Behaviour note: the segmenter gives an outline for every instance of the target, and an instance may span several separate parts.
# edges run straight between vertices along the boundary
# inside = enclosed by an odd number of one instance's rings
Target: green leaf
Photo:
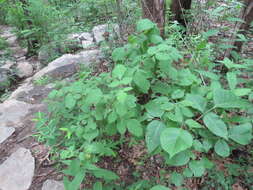
[[[207,71],[197,70],[198,73],[213,80],[219,80],[220,77],[212,72]]]
[[[87,104],[94,104],[98,103],[101,99],[103,95],[102,91],[99,89],[90,89],[88,94],[85,100]]]
[[[116,111],[118,115],[122,117],[123,116],[126,114],[127,114],[126,104],[125,106],[125,104],[120,102],[116,102],[115,107],[116,105]]]
[[[215,151],[219,156],[224,157],[228,157],[230,154],[230,149],[228,144],[223,140],[218,140],[215,145],[214,148]]]
[[[164,52],[158,52],[155,54],[155,58],[160,61],[166,61],[172,59],[172,58],[168,53]]]
[[[183,176],[180,174],[176,172],[173,172],[170,177],[171,182],[174,184],[176,184],[174,185],[178,187],[181,186],[184,180]]]
[[[177,154],[171,158],[166,159],[166,164],[173,166],[181,166],[185,165],[189,162],[190,158],[190,151],[186,151],[188,150],[181,152]]]
[[[170,190],[170,188],[160,185],[157,185],[153,187],[149,190]]]
[[[204,148],[202,144],[199,140],[194,140],[193,145],[194,149],[199,152],[204,152],[205,149]]]
[[[93,187],[93,190],[103,190],[103,187],[101,182],[96,182]]]
[[[246,69],[249,67],[247,65],[241,64],[237,64],[233,63],[230,59],[226,58],[222,61],[219,62],[223,63],[228,69],[234,69],[232,68],[239,69]]]
[[[95,177],[100,178],[111,181],[114,180],[115,180],[119,179],[119,175],[118,177],[114,172],[104,169],[99,168],[95,170],[92,170],[92,174],[93,173]]]
[[[245,101],[241,99],[235,95],[230,91],[222,89],[215,89],[213,93],[213,96],[215,107],[222,108],[244,108],[248,106],[248,103]]]
[[[205,170],[205,167],[204,167],[202,162],[200,161],[192,160],[189,164],[189,168],[190,168],[194,175],[194,177],[200,177],[204,174]]]
[[[147,79],[147,78],[146,74],[142,71],[137,71],[134,76],[134,80],[133,78],[135,84],[136,84],[143,93],[147,93],[150,87],[150,83]]]
[[[76,104],[76,100],[73,96],[72,94],[68,94],[65,98],[65,102],[64,100],[65,104],[65,106],[69,109],[73,109],[74,108]]]
[[[230,89],[235,89],[237,84],[237,78],[236,74],[232,72],[229,72],[226,74],[228,82]]]
[[[162,43],[163,41],[162,37],[158,35],[151,35],[150,39],[151,43],[156,44]]]
[[[85,172],[81,171],[82,172],[77,173],[74,178],[71,182],[66,178],[64,178],[64,185],[66,190],[78,190],[85,176]]]
[[[202,144],[203,145],[203,149],[204,149],[206,153],[213,147],[213,144],[210,140],[206,139],[205,139]]]
[[[191,147],[193,143],[193,139],[191,134],[188,132],[182,129],[176,128],[168,128],[164,130],[163,130],[160,137],[160,140],[162,148],[172,157],[178,153],[183,151]]]
[[[119,123],[118,121],[116,126],[118,131],[122,136],[126,131],[126,122],[124,120],[120,120]]]
[[[233,91],[235,95],[240,97],[241,96],[249,95],[252,90],[253,89],[247,88],[237,88],[239,89],[234,89]]]
[[[127,69],[124,65],[120,64],[116,65],[112,72],[112,76],[115,78],[122,79],[123,76]]]
[[[193,84],[195,82],[200,83],[200,79],[197,78],[199,77],[197,77],[188,69],[180,69],[182,70],[178,70],[178,80],[177,84],[181,86],[189,86]]]
[[[206,99],[199,95],[189,94],[187,94],[186,99],[188,101],[192,102],[191,108],[192,107],[202,112],[202,114],[205,110],[207,103]]]
[[[158,118],[162,117],[163,113],[164,115],[164,110],[162,108],[160,103],[156,101],[150,101],[149,103],[145,105],[145,107],[147,111],[149,114],[150,115],[153,117],[160,117]]]
[[[152,29],[156,26],[153,22],[148,19],[143,19],[139,21],[138,20],[137,26],[137,30],[136,28],[137,32],[141,32],[146,31]]]
[[[228,133],[226,124],[215,114],[211,112],[206,115],[205,115],[203,120],[205,125],[206,125],[209,130],[214,134],[220,137],[222,137],[226,139],[228,139]]]
[[[193,175],[193,173],[191,169],[187,168],[185,168],[183,172],[183,175],[188,178],[192,177]]]
[[[250,123],[246,123],[244,124],[232,127],[229,131],[229,138],[238,143],[242,145],[246,145],[250,143],[252,139],[252,125]]]
[[[209,38],[211,36],[217,35],[219,31],[220,30],[213,29],[212,29],[208,30],[208,31],[203,33],[204,38]]]
[[[167,127],[161,121],[155,120],[148,124],[146,131],[146,138],[145,138],[148,150],[149,154],[150,153],[156,149],[160,144],[160,136],[161,132]]]
[[[141,125],[139,121],[135,119],[131,119],[127,121],[127,127],[129,131],[129,132],[138,137],[142,136],[143,134],[143,130]]]
[[[193,112],[190,108],[182,106],[183,107],[179,107],[181,108],[181,113],[185,116],[189,118],[191,118],[195,116]]]
[[[193,129],[196,128],[203,128],[203,126],[197,122],[191,119],[186,120],[185,122],[189,128]]]
[[[122,61],[126,58],[127,54],[127,52],[124,47],[120,47],[115,49],[114,50],[112,53],[112,57],[113,61],[117,62],[118,61]]]
[[[202,164],[205,168],[210,169],[214,167],[214,163],[205,157],[204,156],[201,160]]]
[[[179,99],[183,97],[184,97],[184,90],[179,89],[175,91],[174,91],[171,96],[173,100],[174,99]]]

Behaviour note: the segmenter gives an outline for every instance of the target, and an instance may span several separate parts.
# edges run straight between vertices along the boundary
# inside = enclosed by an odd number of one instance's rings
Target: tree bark
[[[142,0],[143,17],[143,18],[147,18],[151,20],[157,24],[161,32],[162,37],[164,33],[165,17],[165,0]]]
[[[233,59],[231,52],[234,51],[238,53],[240,53],[244,42],[237,38],[238,33],[239,34],[246,35],[249,29],[250,29],[250,25],[253,20],[253,1],[251,0],[243,0],[244,2],[244,8],[241,13],[240,18],[245,22],[241,24],[239,23],[237,23],[235,27],[235,31],[233,35],[232,35],[230,39],[231,39],[230,45],[234,46],[232,47],[234,48],[230,48],[225,51],[224,57],[228,57],[231,59]]]
[[[172,16],[172,20],[175,20],[179,22],[177,23],[179,23],[185,27],[187,26],[187,17],[186,19],[185,14],[186,10],[190,10],[191,8],[191,6],[192,0],[172,0],[171,7]]]
[[[253,1],[251,0],[246,0],[244,1],[245,7],[243,11],[243,17],[244,23],[242,23],[239,29],[238,35],[239,34],[246,35],[247,33],[250,29],[250,25],[253,20]],[[242,48],[243,44],[243,42],[238,40],[234,44],[235,48],[233,49],[237,52],[240,52]]]

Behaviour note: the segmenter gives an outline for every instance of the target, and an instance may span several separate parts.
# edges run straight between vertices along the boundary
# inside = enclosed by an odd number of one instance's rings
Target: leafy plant
[[[8,47],[8,43],[7,43],[5,39],[4,41],[4,39],[0,37],[0,49],[2,50]]]
[[[240,66],[227,59],[225,59],[219,63],[228,68],[230,74],[224,75],[218,72],[212,72],[217,65],[208,64],[211,60],[205,60],[205,62],[198,62],[194,59],[186,59],[183,51],[179,51],[180,47],[176,48],[172,39],[163,40],[156,25],[145,18],[137,23],[137,34],[129,37],[128,44],[113,51],[112,56],[115,66],[111,73],[103,73],[96,77],[92,77],[89,73],[82,74],[82,78],[70,85],[52,91],[49,95],[49,116],[43,114],[38,119],[37,127],[39,140],[45,141],[51,147],[53,151],[58,153],[58,158],[68,167],[62,171],[69,177],[64,180],[66,189],[78,189],[86,175],[93,175],[96,180],[96,187],[106,185],[118,180],[119,178],[114,172],[98,167],[97,163],[105,157],[117,157],[117,147],[121,141],[113,141],[112,137],[120,136],[125,143],[129,135],[137,141],[145,140],[149,156],[157,154],[162,155],[167,165],[172,166],[185,166],[183,173],[173,173],[172,183],[180,187],[184,177],[201,177],[205,172],[213,167],[211,153],[215,153],[215,157],[229,157],[232,149],[249,144],[252,139],[252,111],[251,97],[252,87],[245,90],[241,86],[248,86],[247,81],[242,81],[240,77],[240,73],[251,69],[251,64]],[[167,189],[159,185],[151,189]],[[200,38],[201,44],[206,37]],[[241,81],[240,86],[234,81]]]

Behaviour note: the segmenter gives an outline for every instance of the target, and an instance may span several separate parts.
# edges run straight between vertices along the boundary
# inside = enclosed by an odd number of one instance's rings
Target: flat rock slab
[[[43,190],[64,190],[64,186],[62,182],[60,182],[53,180],[46,180],[48,181],[44,182],[42,189]]]
[[[39,104],[43,103],[43,99],[44,101],[53,88],[54,86],[53,84],[49,84],[45,86],[41,85],[35,85],[31,83],[25,83],[13,92],[9,98],[10,99],[15,99],[19,101],[25,102],[31,104]]]
[[[18,101],[13,99],[14,100],[8,100],[1,104],[0,105],[0,129],[3,127],[8,127],[6,126],[14,127],[14,128],[19,126],[20,122],[21,123],[25,116],[26,116],[30,113],[30,109],[33,108],[33,105]]]
[[[0,189],[3,190],[28,190],[31,184],[34,173],[35,166],[35,162],[34,159],[31,154],[30,151],[24,148],[20,148],[15,152],[1,165],[0,166]]]
[[[15,132],[15,128],[11,127],[0,127],[0,144],[3,142]]]
[[[74,74],[80,66],[81,65],[87,66],[91,63],[93,62],[97,62],[98,59],[99,61],[100,51],[98,50],[90,50],[88,51],[83,51],[77,54],[66,54],[48,64],[48,66],[44,68],[33,76],[33,80],[37,80],[44,76],[49,76],[53,78],[65,78]]]
[[[114,35],[119,36],[119,26],[116,24],[109,25],[107,24],[102,24],[104,25],[99,25],[94,27],[92,30],[94,36],[95,42],[99,43],[105,40],[105,37],[104,37],[107,32],[111,38]]]

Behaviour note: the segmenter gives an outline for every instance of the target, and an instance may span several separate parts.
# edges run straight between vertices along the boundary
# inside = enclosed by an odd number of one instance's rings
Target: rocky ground
[[[50,160],[47,147],[37,141],[34,136],[35,132],[33,119],[35,118],[35,114],[41,111],[46,111],[47,105],[43,101],[48,94],[54,87],[53,83],[45,85],[35,82],[47,77],[49,77],[55,80],[61,80],[71,76],[78,71],[80,65],[87,66],[99,62],[101,56],[101,52],[98,48],[97,44],[103,40],[107,25],[101,25],[94,28],[91,33],[70,34],[70,38],[75,39],[82,50],[74,54],[66,54],[45,65],[46,53],[40,52],[38,61],[36,58],[26,59],[26,49],[20,47],[18,40],[13,32],[13,28],[6,26],[0,26],[0,37],[6,40],[11,51],[11,56],[0,64],[0,90],[6,88],[11,88],[12,78],[14,76],[16,81],[15,85],[15,89],[5,101],[0,104],[0,190],[63,190],[62,175],[55,170],[54,165]],[[4,53],[1,49],[0,53]]]

